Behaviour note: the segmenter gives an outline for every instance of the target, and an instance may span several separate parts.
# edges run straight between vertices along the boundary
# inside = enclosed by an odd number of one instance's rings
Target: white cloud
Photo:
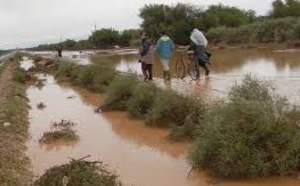
[[[77,38],[89,35],[95,24],[98,28],[105,27],[112,27],[120,30],[133,27],[138,27],[141,21],[138,16],[139,10],[144,4],[155,3],[159,3],[174,4],[179,2],[188,3],[192,3],[198,5],[205,5],[221,3],[234,6],[245,9],[251,9],[255,10],[260,14],[266,13],[270,6],[272,0],[268,0],[263,2],[258,0],[228,0],[224,1],[218,0],[208,0],[204,1],[196,0],[113,0],[0,0],[0,48],[19,47],[25,47],[42,42],[48,42],[59,41],[60,37],[64,39],[69,38]]]

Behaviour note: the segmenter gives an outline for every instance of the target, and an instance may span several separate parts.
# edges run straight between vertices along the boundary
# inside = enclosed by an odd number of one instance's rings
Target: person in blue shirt
[[[174,44],[172,40],[168,37],[164,31],[163,32],[162,30],[160,39],[157,41],[156,50],[160,58],[163,68],[163,72],[164,80],[171,80],[171,76],[170,72],[169,63],[171,57],[174,50]]]

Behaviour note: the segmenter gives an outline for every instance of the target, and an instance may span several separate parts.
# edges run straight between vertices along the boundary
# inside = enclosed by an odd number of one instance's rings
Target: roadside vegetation
[[[20,60],[20,56],[16,55],[10,59],[8,63],[1,67],[3,70],[0,76],[1,86],[0,94],[1,94],[0,103],[0,185],[16,185],[25,186],[30,185],[32,177],[30,170],[30,163],[25,154],[26,147],[25,144],[28,137],[28,119],[27,112],[28,108],[25,89],[24,81],[19,81],[22,72],[18,70],[18,61]]]
[[[171,90],[163,90],[150,83],[139,82],[137,77],[134,75],[118,75],[107,88],[104,104],[99,108],[103,111],[116,110],[123,111],[127,111],[131,117],[145,120],[148,126],[159,127],[164,127],[171,128],[170,137],[175,140],[191,140],[194,135],[194,131],[201,125],[202,121],[206,114],[206,106],[201,100],[197,100],[180,95]]]
[[[40,59],[35,62],[35,67],[30,70],[34,73],[37,72],[50,73],[54,75],[59,82],[69,82],[75,85],[81,86],[87,88],[92,91],[95,92],[103,93],[108,85],[113,80],[116,75],[116,73],[112,64],[104,62],[93,64],[89,66],[84,66],[76,65],[70,62],[59,60]],[[37,85],[38,86],[44,84],[40,80]],[[32,57],[35,58],[39,57]]]

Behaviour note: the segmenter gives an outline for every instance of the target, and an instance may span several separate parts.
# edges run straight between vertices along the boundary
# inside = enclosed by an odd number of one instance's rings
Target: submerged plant
[[[38,104],[37,107],[39,109],[43,109],[47,106],[42,102]]]
[[[82,158],[78,160],[72,160],[70,163],[58,166],[53,167],[48,170],[39,178],[34,182],[33,186],[47,186],[51,185],[60,186],[81,186],[85,185],[96,186],[121,186],[122,184],[117,180],[118,176],[114,174],[109,172],[102,162],[97,162],[99,161],[93,162],[86,161]]]
[[[59,121],[61,122],[54,122],[52,125],[52,131],[46,132],[44,133],[42,137],[39,141],[40,143],[47,144],[53,143],[53,142],[61,140],[68,141],[76,141],[80,138],[79,137],[76,133],[77,132],[73,130],[72,127],[76,125],[76,124],[70,121],[64,120]]]

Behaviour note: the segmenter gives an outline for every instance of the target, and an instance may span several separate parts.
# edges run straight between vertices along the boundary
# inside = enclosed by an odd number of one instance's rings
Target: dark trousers
[[[58,57],[62,57],[62,50],[59,49],[58,52]]]
[[[141,65],[142,70],[145,80],[148,79],[148,80],[152,80],[153,78],[152,74],[153,64],[150,64],[142,63],[142,67]]]
[[[203,68],[205,71],[205,75],[208,76],[210,72],[208,68],[206,63],[198,62],[198,61],[194,63],[195,65],[196,77],[199,78],[200,76],[200,71],[199,66]]]

